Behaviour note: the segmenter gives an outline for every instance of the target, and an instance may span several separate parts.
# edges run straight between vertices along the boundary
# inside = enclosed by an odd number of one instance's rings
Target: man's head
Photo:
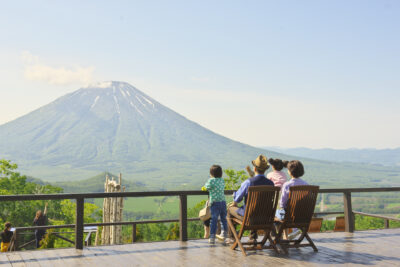
[[[269,164],[267,158],[263,155],[259,155],[256,159],[252,161],[253,167],[254,165],[254,172],[258,174],[264,174],[267,169],[269,168]]]

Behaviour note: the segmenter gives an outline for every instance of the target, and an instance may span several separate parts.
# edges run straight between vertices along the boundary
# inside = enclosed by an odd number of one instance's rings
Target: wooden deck
[[[210,247],[206,240],[191,240],[186,242],[174,241],[163,242],[141,243],[123,245],[92,247],[86,247],[82,250],[77,250],[73,248],[10,252],[0,254],[0,266],[7,266],[106,266],[195,266],[261,266],[270,265],[305,266],[350,266],[354,265],[385,266],[400,266],[400,229],[388,229],[384,230],[359,231],[354,233],[324,233],[310,234],[320,252],[313,252],[312,248],[290,249],[288,255],[277,255],[273,250],[267,250],[255,252],[249,252],[245,258],[239,250],[233,251],[228,247],[224,247],[220,243]]]

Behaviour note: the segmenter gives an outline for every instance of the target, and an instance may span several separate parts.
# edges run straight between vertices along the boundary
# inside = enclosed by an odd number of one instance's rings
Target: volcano
[[[99,83],[76,91],[59,98],[53,102],[15,120],[0,126],[0,157],[13,160],[18,163],[23,171],[46,180],[72,180],[85,178],[103,171],[122,172],[139,180],[150,180],[157,183],[167,184],[167,180],[175,184],[177,179],[182,179],[179,184],[191,183],[199,175],[208,176],[208,169],[213,164],[220,164],[224,167],[243,167],[260,153],[267,153],[269,157],[279,154],[270,152],[228,139],[207,129],[164,106],[128,83],[112,81]]]

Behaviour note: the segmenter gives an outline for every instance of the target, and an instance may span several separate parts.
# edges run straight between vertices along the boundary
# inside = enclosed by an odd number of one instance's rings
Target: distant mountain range
[[[266,149],[281,153],[288,154],[296,156],[329,161],[342,162],[352,162],[365,163],[378,164],[388,166],[400,166],[400,148],[390,149],[354,149],[356,148],[348,149],[331,149],[327,148],[323,149],[314,149],[299,147],[301,148],[292,148],[270,147],[264,147]]]
[[[292,160],[294,157],[237,142],[217,134],[182,116],[125,82],[104,82],[89,87],[83,88],[59,98],[53,102],[15,120],[0,126],[0,158],[9,159],[19,164],[21,173],[47,181],[71,183],[71,191],[79,190],[77,180],[84,180],[96,176],[105,171],[113,173],[122,172],[125,180],[132,181],[132,187],[161,189],[198,188],[203,185],[209,175],[209,169],[212,164],[221,164],[223,168],[242,169],[260,154]],[[318,160],[302,159],[306,167],[306,178],[310,183],[319,184],[324,187],[341,185],[354,186],[359,184],[368,185],[400,185],[400,167],[383,167],[367,164],[340,164]],[[104,183],[103,178],[94,178],[86,183]],[[92,191],[98,190],[99,186],[95,186]]]

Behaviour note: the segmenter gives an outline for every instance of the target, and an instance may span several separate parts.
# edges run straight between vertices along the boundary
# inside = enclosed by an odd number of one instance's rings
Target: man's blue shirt
[[[260,174],[246,180],[242,183],[240,188],[234,193],[234,201],[237,203],[241,202],[244,198],[244,205],[241,207],[236,211],[240,216],[244,216],[245,210],[245,205],[247,200],[248,190],[249,186],[268,185],[274,186],[274,183],[268,179],[262,174]]]

